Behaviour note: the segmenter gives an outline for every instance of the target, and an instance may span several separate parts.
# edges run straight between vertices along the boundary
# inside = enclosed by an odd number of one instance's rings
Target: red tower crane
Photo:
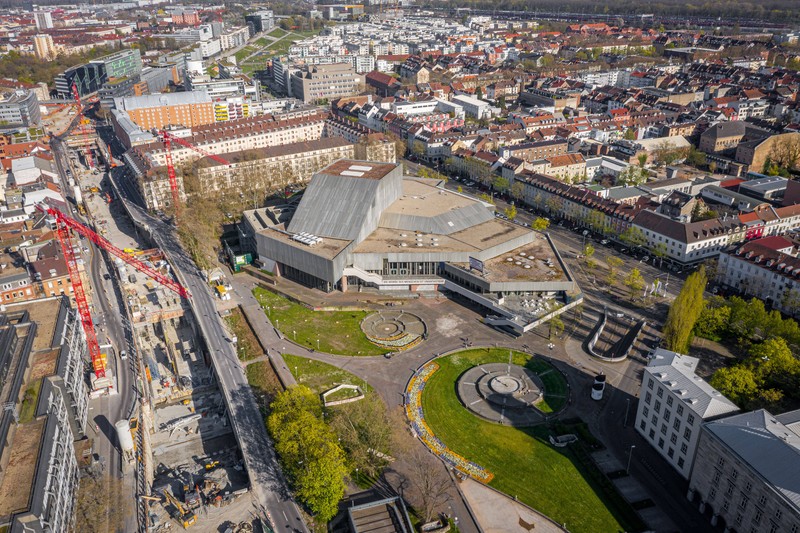
[[[168,131],[164,130],[159,132],[166,149],[165,157],[175,213],[176,225],[180,206],[180,200],[175,169],[172,161],[171,146],[173,142],[185,147],[189,148],[224,165],[230,165],[230,162],[219,156],[211,153],[194,145],[182,138],[171,135]]]
[[[100,248],[119,258],[137,270],[147,275],[184,298],[190,298],[190,293],[180,284],[121,250],[86,226],[71,218],[55,208],[39,204],[37,208],[51,216],[55,219],[56,231],[66,261],[76,303],[85,334],[94,372],[97,378],[106,378],[106,364],[99,347],[92,318],[81,279],[70,234],[71,230],[84,236]]]
[[[73,83],[72,88],[73,95],[77,105],[77,110],[79,118],[78,126],[81,137],[85,137],[87,133],[83,123],[83,119],[80,118],[83,112],[83,107],[77,85]],[[85,155],[87,163],[90,168],[94,168],[94,163],[90,147],[86,144],[85,149]]]

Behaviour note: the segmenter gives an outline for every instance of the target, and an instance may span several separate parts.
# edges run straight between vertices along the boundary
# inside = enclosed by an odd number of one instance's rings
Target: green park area
[[[365,393],[369,392],[373,389],[365,381],[346,371],[329,364],[299,356],[288,354],[282,355],[287,366],[299,384],[306,386],[319,395],[341,384],[356,385],[361,387]]]
[[[360,328],[361,322],[368,313],[364,311],[314,311],[267,290],[255,287],[253,293],[275,327],[288,339],[308,348],[332,354],[372,356],[385,354],[386,350],[371,343]]]
[[[436,360],[440,367],[429,377],[422,394],[422,404],[426,423],[434,434],[452,451],[494,473],[491,486],[542,512],[575,533],[631,531],[640,526],[630,508],[601,488],[600,474],[585,455],[572,447],[556,448],[549,444],[550,431],[544,425],[527,428],[514,428],[485,421],[468,411],[460,402],[455,391],[458,377],[474,365],[509,361],[509,351],[502,349],[475,349],[456,353]],[[545,402],[552,411],[562,407],[567,393],[566,381],[560,372],[546,362],[523,353],[513,352],[513,363],[525,366],[537,373],[545,384]]]

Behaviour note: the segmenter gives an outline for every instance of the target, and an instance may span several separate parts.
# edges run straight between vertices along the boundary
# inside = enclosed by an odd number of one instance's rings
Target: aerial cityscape
[[[370,0],[364,3],[188,0],[98,0],[77,4],[0,0],[0,322],[0,533],[166,532],[187,529],[200,533],[674,533],[800,533],[800,4],[793,0],[719,2],[550,0]]]

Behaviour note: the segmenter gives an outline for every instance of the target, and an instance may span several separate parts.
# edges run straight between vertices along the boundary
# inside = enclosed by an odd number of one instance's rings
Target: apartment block
[[[794,411],[775,416],[764,410],[760,410],[736,415],[704,424],[701,430],[687,498],[699,506],[700,511],[709,516],[712,525],[726,532],[779,533],[798,533],[800,529],[800,475],[800,411]]]
[[[28,127],[37,126],[41,123],[41,118],[38,99],[36,95],[33,91],[23,89],[19,89],[0,96],[0,122],[7,125],[12,126],[16,125]]]
[[[69,531],[74,524],[74,508],[79,479],[75,440],[84,436],[88,413],[88,396],[83,377],[83,360],[88,356],[83,332],[76,314],[69,306],[65,297],[7,305],[0,315],[0,367],[8,371],[0,400],[5,407],[0,413],[0,506],[0,528],[11,533]]]
[[[306,103],[310,103],[325,100],[330,100],[341,97],[357,94],[360,88],[364,83],[364,77],[356,73],[351,64],[340,63],[327,65],[312,65],[301,71],[294,72],[290,79],[292,90],[291,94]]]
[[[699,359],[658,348],[649,363],[644,369],[635,422],[635,428],[660,455],[687,480],[692,470],[701,426],[704,422],[737,412],[739,408],[695,373]]]
[[[38,59],[51,60],[55,58],[58,52],[54,44],[52,37],[48,34],[38,34],[34,36],[34,48],[35,54]]]

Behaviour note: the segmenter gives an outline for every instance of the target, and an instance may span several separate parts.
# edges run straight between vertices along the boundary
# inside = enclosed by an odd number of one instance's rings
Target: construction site
[[[261,521],[248,490],[249,481],[224,403],[199,336],[198,328],[186,300],[190,296],[174,278],[171,267],[160,250],[146,248],[109,186],[106,173],[115,162],[106,147],[96,144],[92,154],[85,145],[69,152],[69,161],[73,199],[77,210],[95,230],[99,238],[88,238],[108,253],[108,259],[98,267],[85,265],[82,278],[87,278],[88,308],[96,315],[102,315],[99,299],[112,292],[122,296],[124,311],[122,320],[127,339],[114,347],[114,356],[121,359],[117,371],[131,373],[130,381],[139,401],[135,414],[129,419],[113,421],[125,471],[137,471],[137,501],[147,531],[167,531],[182,527],[201,532],[270,530],[269,525]],[[118,375],[112,378],[105,351],[96,362],[90,385],[95,396],[113,392]],[[98,325],[98,339],[108,335],[102,316],[93,316],[92,323]],[[80,227],[64,217],[62,223],[82,234]],[[105,383],[97,378],[101,372],[109,378]],[[94,159],[103,153],[105,164]]]

